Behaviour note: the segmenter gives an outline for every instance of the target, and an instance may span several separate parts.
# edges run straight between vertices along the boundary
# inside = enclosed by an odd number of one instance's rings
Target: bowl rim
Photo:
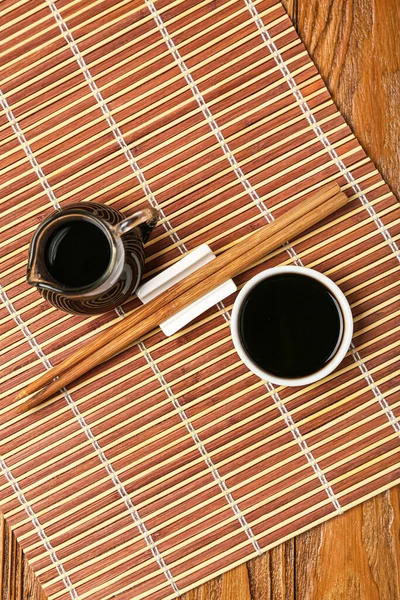
[[[250,370],[262,379],[273,384],[292,387],[308,385],[324,378],[335,370],[345,357],[351,344],[353,333],[353,317],[348,300],[337,284],[324,274],[308,267],[292,266],[277,266],[265,270],[252,277],[243,287],[236,298],[233,306],[231,318],[231,332],[235,348],[240,358]],[[252,289],[260,282],[275,275],[283,273],[299,273],[314,279],[324,284],[333,294],[339,303],[343,318],[343,333],[341,342],[336,352],[330,361],[321,369],[304,377],[292,378],[279,377],[267,372],[254,362],[244,349],[239,331],[239,317],[244,300]]]

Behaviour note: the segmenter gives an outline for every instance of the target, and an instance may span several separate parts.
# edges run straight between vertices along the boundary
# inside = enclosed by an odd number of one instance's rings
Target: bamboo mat
[[[0,315],[1,364],[0,383],[0,505],[50,599],[169,599],[400,482],[400,369],[398,357],[400,322],[399,266],[400,206],[342,118],[283,9],[275,0],[144,0],[56,0],[5,0],[1,3],[3,44],[0,127],[1,168],[0,272],[2,307]],[[158,329],[30,415],[9,417],[10,399],[25,383],[64,358],[86,340],[139,306],[135,297],[117,312],[86,319],[63,314],[45,303],[25,282],[28,240],[45,214],[74,200],[96,200],[115,206],[127,214],[148,202],[162,211],[162,220],[147,247],[147,276],[153,275],[205,241],[217,254],[230,246],[236,238],[265,225],[289,205],[327,181],[337,181],[351,199],[350,206],[236,279],[239,288],[258,271],[279,264],[302,264],[323,271],[339,284],[351,303],[355,321],[354,343],[340,368],[326,379],[304,388],[279,388],[259,380],[244,367],[234,350],[228,329],[233,296],[168,340]]]

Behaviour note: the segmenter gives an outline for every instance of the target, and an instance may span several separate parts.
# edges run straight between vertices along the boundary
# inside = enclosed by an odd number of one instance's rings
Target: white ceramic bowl
[[[269,269],[260,273],[247,282],[238,295],[233,306],[231,325],[231,329],[234,345],[240,357],[249,369],[261,378],[274,384],[288,386],[300,386],[307,385],[324,378],[336,369],[346,355],[352,339],[353,331],[353,318],[349,304],[345,296],[338,286],[326,276],[312,269],[294,266],[283,266]],[[239,328],[239,318],[243,302],[251,290],[261,281],[272,276],[288,273],[302,274],[317,280],[330,290],[338,302],[343,315],[343,333],[341,342],[335,354],[323,368],[307,376],[298,378],[280,378],[264,370],[252,360],[245,350],[241,338]]]

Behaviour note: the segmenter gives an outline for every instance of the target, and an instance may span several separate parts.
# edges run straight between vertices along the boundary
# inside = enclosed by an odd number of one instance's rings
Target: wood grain
[[[343,598],[354,600],[396,600],[400,597],[399,536],[400,521],[399,506],[399,489],[394,489],[354,509],[340,518],[332,520],[277,548],[260,558],[249,563],[248,567],[241,567],[187,595],[186,600],[249,600],[289,600],[296,598],[303,600],[339,600]],[[396,193],[400,192],[398,141],[400,133],[400,117],[398,110],[400,95],[400,47],[397,38],[400,22],[400,7],[395,0],[286,0],[285,4],[341,110],[363,145]],[[17,547],[13,544],[12,556],[4,556],[3,598],[9,598],[9,582],[18,595],[22,590],[18,585],[22,564]],[[28,567],[23,565],[23,599],[42,600],[44,596],[32,577]],[[0,548],[9,546],[7,531],[5,542]]]

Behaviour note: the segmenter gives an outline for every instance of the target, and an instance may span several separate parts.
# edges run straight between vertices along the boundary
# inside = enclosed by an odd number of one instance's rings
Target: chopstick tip
[[[28,399],[23,402],[17,406],[14,406],[14,413],[17,417],[25,414],[31,410],[39,405],[47,399],[47,388],[43,388],[38,392],[34,394]],[[26,395],[21,398],[24,399]]]
[[[15,400],[13,401],[17,402],[27,397],[28,394],[26,390],[24,389],[23,389],[15,396]]]

